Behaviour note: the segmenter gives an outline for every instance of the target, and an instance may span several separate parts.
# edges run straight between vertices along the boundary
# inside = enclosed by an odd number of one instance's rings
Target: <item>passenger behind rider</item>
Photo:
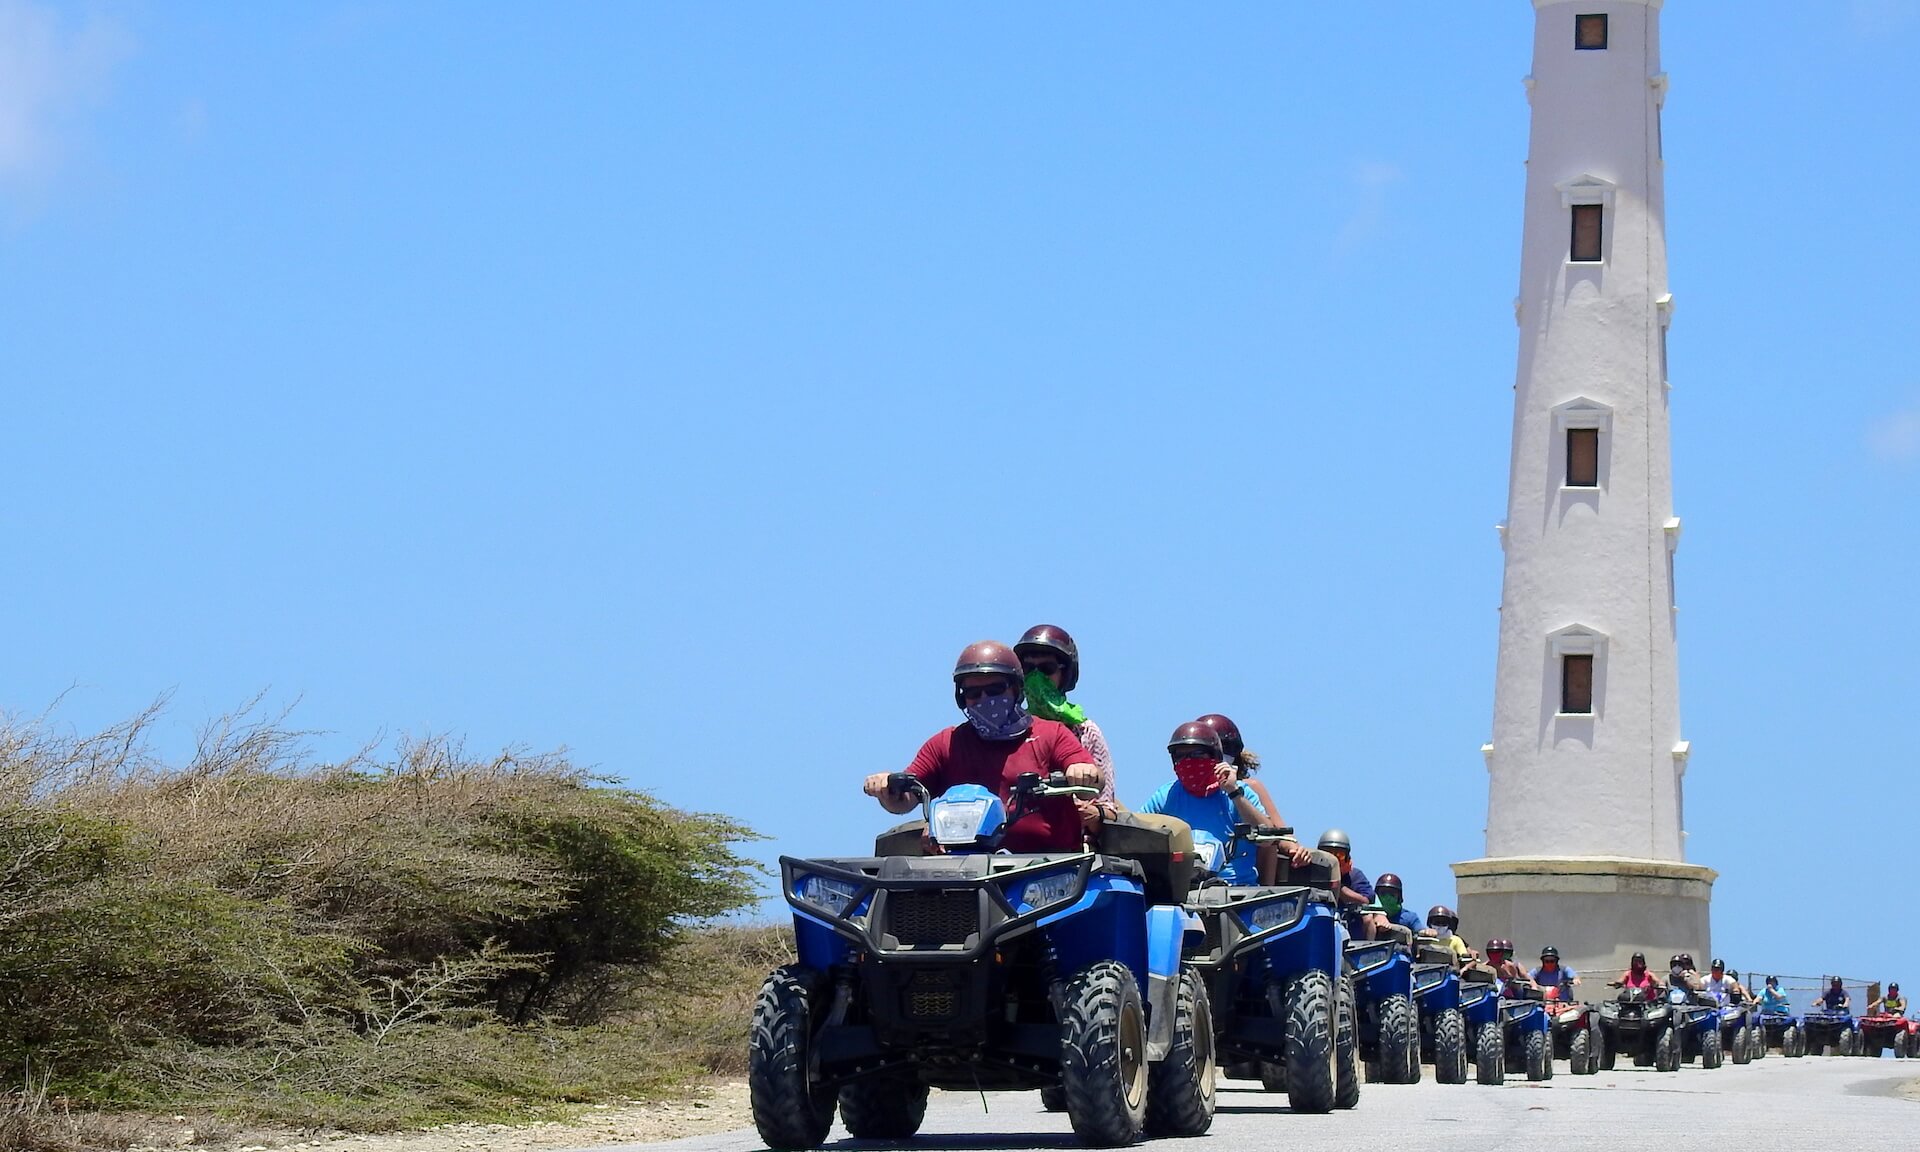
[[[1548,998],[1569,1001],[1574,1000],[1573,988],[1583,983],[1577,972],[1561,965],[1559,954],[1555,946],[1543,947],[1540,957],[1540,966],[1531,973],[1532,980],[1539,986],[1547,990]]]
[[[1612,986],[1629,989],[1659,990],[1662,982],[1647,968],[1647,960],[1644,952],[1636,952],[1631,955],[1629,969],[1622,974],[1619,980],[1614,982]]]
[[[1841,977],[1836,976],[1831,978],[1830,984],[1820,997],[1820,1002],[1828,1011],[1835,1012],[1850,1011],[1850,996],[1846,991]]]
[[[1076,643],[1064,629],[1043,623],[1029,628],[1014,646],[1024,672],[1024,686],[1029,714],[1037,718],[1066,724],[1100,771],[1099,795],[1094,798],[1104,820],[1114,819],[1119,809],[1115,791],[1116,779],[1109,747],[1100,728],[1080,707],[1066,698],[1078,685],[1080,666]]]
[[[1341,874],[1337,894],[1338,902],[1347,922],[1350,934],[1357,939],[1370,940],[1384,938],[1389,920],[1377,910],[1369,910],[1375,899],[1375,891],[1366,874],[1351,862],[1351,839],[1342,829],[1335,828],[1325,831],[1318,842],[1319,850],[1330,853],[1338,862]]]
[[[1697,993],[1701,991],[1703,983],[1694,967],[1694,962],[1690,954],[1681,953],[1670,957],[1669,985]]]
[[[1419,916],[1404,906],[1402,882],[1399,875],[1389,872],[1381,875],[1374,883],[1375,899],[1384,910],[1386,918],[1390,923],[1397,924],[1416,934],[1422,930],[1422,922]]]
[[[1164,815],[1182,820],[1194,830],[1211,834],[1224,846],[1234,837],[1236,824],[1270,827],[1270,819],[1261,808],[1255,794],[1237,779],[1233,766],[1227,764],[1220,737],[1212,727],[1194,720],[1177,727],[1167,745],[1176,777],[1157,790],[1138,810],[1144,813]],[[1254,885],[1260,880],[1254,844],[1241,842],[1217,874],[1231,885]]]
[[[1767,976],[1759,998],[1762,1013],[1782,1015],[1791,1015],[1791,1009],[1789,997],[1779,989],[1778,976]]]
[[[906,769],[936,797],[955,785],[972,783],[991,789],[1011,806],[1011,790],[1022,774],[1064,772],[1070,785],[1098,787],[1101,774],[1084,748],[1063,724],[1032,717],[1024,708],[1020,659],[1009,646],[984,640],[965,647],[953,669],[954,701],[968,719],[927,739]],[[1097,833],[1102,821],[1099,807],[1090,799],[1052,797],[1041,801],[1010,825],[1002,845],[1010,852],[1076,852],[1082,850],[1087,836]],[[890,813],[905,814],[918,806],[915,796],[890,792],[888,772],[866,776],[862,789]]]
[[[1477,959],[1477,954],[1468,946],[1458,932],[1459,920],[1453,909],[1444,905],[1435,905],[1429,911],[1426,918],[1428,928],[1421,934],[1436,937],[1452,951],[1456,966],[1463,965]]]
[[[1200,722],[1214,729],[1219,736],[1228,762],[1234,766],[1238,779],[1252,789],[1263,811],[1269,816],[1274,827],[1288,826],[1270,792],[1257,776],[1261,758],[1245,748],[1241,733],[1232,720],[1221,714],[1209,714],[1198,718]],[[1302,867],[1311,861],[1311,852],[1293,840],[1261,845],[1257,853],[1261,884],[1275,884],[1278,873],[1278,863],[1283,849],[1293,867]]]
[[[1540,987],[1512,957],[1516,947],[1510,939],[1497,938],[1487,941],[1487,962],[1495,971],[1500,981],[1503,995],[1512,996],[1522,990],[1538,991]]]

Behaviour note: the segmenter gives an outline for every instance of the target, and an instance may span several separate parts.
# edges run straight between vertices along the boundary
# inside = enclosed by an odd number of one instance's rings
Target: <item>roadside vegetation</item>
[[[527,1117],[579,1102],[647,1097],[695,1073],[738,1071],[753,988],[791,947],[781,929],[724,925],[755,899],[758,870],[739,850],[754,834],[726,816],[685,812],[582,771],[561,755],[472,755],[451,739],[416,740],[340,763],[313,762],[298,731],[247,714],[208,726],[186,764],[161,764],[147,749],[152,712],[93,736],[68,735],[43,722],[0,722],[0,1062],[13,1088],[0,1103],[0,1149],[124,1144],[114,1113],[210,1112],[249,1123],[372,1130],[460,1119]]]

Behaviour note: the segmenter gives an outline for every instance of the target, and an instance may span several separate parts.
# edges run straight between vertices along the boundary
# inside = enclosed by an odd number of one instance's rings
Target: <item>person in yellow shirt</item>
[[[1426,917],[1427,931],[1421,934],[1436,937],[1453,952],[1456,965],[1466,964],[1478,958],[1458,934],[1458,916],[1449,906],[1435,905],[1429,911]]]

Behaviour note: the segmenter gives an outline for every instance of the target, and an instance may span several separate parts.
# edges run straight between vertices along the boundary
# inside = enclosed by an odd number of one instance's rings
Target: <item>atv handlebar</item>
[[[1234,839],[1243,842],[1261,844],[1295,839],[1295,829],[1289,826],[1269,827],[1258,827],[1244,823],[1234,825]]]

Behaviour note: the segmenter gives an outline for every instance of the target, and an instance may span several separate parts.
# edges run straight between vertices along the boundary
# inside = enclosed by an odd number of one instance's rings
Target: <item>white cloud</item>
[[[1351,210],[1347,218],[1335,234],[1334,245],[1336,252],[1343,254],[1380,233],[1384,228],[1389,187],[1403,179],[1404,174],[1398,166],[1388,163],[1370,161],[1357,164],[1350,174],[1352,190]]]
[[[0,184],[21,184],[45,178],[59,163],[66,134],[79,114],[104,98],[113,69],[131,50],[131,38],[117,21],[93,13],[77,21],[65,21],[50,7],[27,0],[0,0]]]
[[[1869,428],[1868,441],[1875,455],[1884,460],[1900,462],[1920,459],[1920,406],[1893,413],[1878,420]]]

